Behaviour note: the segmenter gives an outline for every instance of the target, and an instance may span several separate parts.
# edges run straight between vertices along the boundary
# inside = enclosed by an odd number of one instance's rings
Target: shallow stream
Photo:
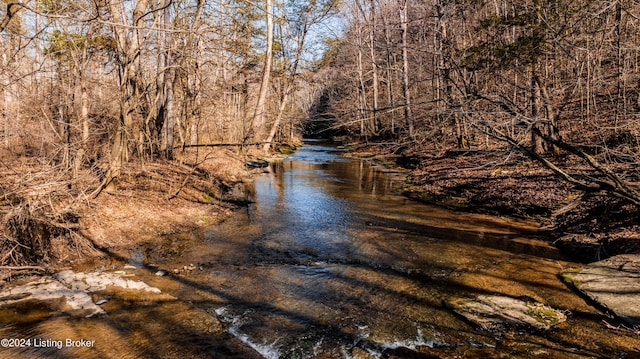
[[[579,266],[564,259],[554,247],[539,239],[534,223],[452,211],[421,204],[396,194],[391,176],[363,161],[341,158],[336,148],[317,142],[309,142],[288,159],[272,164],[267,173],[246,186],[250,205],[220,225],[138,246],[116,258],[92,264],[94,269],[114,270],[128,264],[136,278],[162,290],[162,294],[127,292],[111,293],[102,307],[108,315],[89,318],[76,318],[54,312],[43,303],[25,303],[0,310],[1,336],[95,340],[93,348],[30,348],[3,350],[12,357],[125,357],[302,358],[440,358],[537,357],[544,358],[639,357],[640,337],[627,331],[606,329],[616,323],[569,290],[556,276],[561,270]],[[484,293],[530,298],[566,312],[570,319],[546,332],[515,330],[496,332],[482,331],[454,314],[442,304],[453,297],[473,298]],[[154,275],[160,269],[168,271],[166,276]]]

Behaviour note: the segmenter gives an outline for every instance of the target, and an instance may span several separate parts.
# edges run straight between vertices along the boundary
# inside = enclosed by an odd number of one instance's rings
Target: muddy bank
[[[27,195],[34,191],[31,187],[43,187],[36,182],[23,184],[23,188],[13,188],[14,196],[4,198],[5,202],[0,203],[0,278],[7,279],[17,275],[26,275],[45,272],[93,257],[107,255],[104,250],[111,251],[154,240],[163,235],[183,232],[217,223],[231,215],[235,209],[246,204],[244,187],[252,176],[265,170],[246,163],[257,160],[257,156],[239,155],[232,150],[217,149],[206,153],[186,152],[173,161],[158,161],[146,163],[131,163],[123,172],[119,180],[117,191],[111,193],[103,192],[96,198],[90,198],[91,185],[97,185],[99,177],[95,176],[94,181],[88,181],[86,189],[51,187],[41,195],[35,196]]]
[[[456,210],[534,220],[541,224],[541,236],[550,240],[572,259],[582,262],[592,262],[620,254],[640,254],[640,209],[617,198],[596,193],[587,196],[559,178],[550,170],[539,165],[520,153],[506,150],[473,150],[449,151],[438,153],[424,153],[398,154],[385,147],[377,146],[350,146],[348,156],[367,159],[387,168],[400,170],[403,174],[397,177],[403,182],[400,191],[410,198]],[[588,175],[588,169],[576,164],[571,169],[573,173]]]

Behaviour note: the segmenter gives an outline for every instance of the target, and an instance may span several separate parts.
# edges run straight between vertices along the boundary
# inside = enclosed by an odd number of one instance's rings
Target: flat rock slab
[[[618,255],[605,260],[592,263],[577,271],[573,270],[565,271],[561,275],[564,280],[584,295],[612,314],[625,321],[636,329],[640,329],[640,255]]]
[[[154,293],[160,293],[159,289],[150,286],[143,282],[124,278],[118,273],[91,272],[89,273],[75,272],[69,270],[59,272],[50,277],[44,277],[32,282],[5,290],[0,292],[0,306],[13,304],[21,301],[32,300],[49,301],[60,298],[65,298],[67,306],[61,310],[73,315],[83,315],[88,317],[98,314],[104,314],[104,310],[92,300],[91,293],[104,290],[109,286]]]
[[[532,328],[538,330],[546,330],[557,324],[566,321],[566,316],[562,311],[557,310],[538,302],[504,296],[497,296],[483,295],[473,299],[465,298],[456,298],[449,300],[446,304],[456,313],[472,323],[483,329],[493,331],[501,331],[512,327],[523,328]]]

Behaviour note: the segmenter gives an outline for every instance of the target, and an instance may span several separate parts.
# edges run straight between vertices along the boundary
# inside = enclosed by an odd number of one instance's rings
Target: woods
[[[314,86],[309,75],[299,76],[310,69],[314,55],[306,54],[319,37],[309,38],[308,33],[337,11],[337,1],[267,1],[263,2],[188,0],[142,0],[130,1],[66,0],[62,1],[32,0],[19,1],[5,0],[0,3],[0,125],[2,174],[2,214],[7,216],[19,207],[23,220],[54,224],[49,232],[58,233],[55,220],[65,213],[77,210],[79,204],[92,202],[104,194],[123,195],[123,190],[155,188],[161,198],[189,197],[188,201],[217,203],[225,191],[238,181],[237,169],[243,157],[266,155],[276,143],[296,144],[302,136],[302,121],[313,101]],[[18,235],[7,230],[7,238],[14,240]],[[5,255],[1,264],[12,263]],[[187,190],[196,184],[196,192]]]
[[[187,145],[226,143],[290,141],[300,136],[300,131],[281,131],[300,122],[305,104],[289,101],[296,91],[304,91],[309,85],[296,75],[301,71],[307,31],[333,11],[336,4],[331,2],[296,2],[259,4],[229,1],[205,1],[141,0],[132,2],[118,1],[38,1],[27,2],[5,1],[2,11],[2,116],[4,144],[8,148],[45,146],[52,150],[36,149],[47,159],[77,170],[97,165],[105,174],[99,189],[115,185],[121,169],[133,160],[172,159],[174,151]]]
[[[640,204],[638,114],[640,110],[638,33],[640,4],[633,1],[572,1],[558,0],[419,2],[408,0],[307,0],[248,2],[241,0],[63,0],[3,0],[0,9],[0,105],[3,214],[26,202],[46,211],[52,222],[76,203],[93,201],[104,193],[118,194],[132,178],[147,178],[149,165],[168,164],[183,177],[170,181],[157,170],[151,177],[165,179],[163,198],[175,198],[196,173],[206,178],[198,166],[214,158],[266,155],[280,144],[296,144],[304,135],[339,136],[346,141],[363,144],[410,163],[414,184],[428,188],[431,179],[425,171],[440,159],[475,156],[468,168],[487,169],[494,178],[508,162],[523,176],[539,167],[552,174],[562,188],[547,197],[556,217],[598,197],[634,213]],[[509,178],[514,187],[527,185],[516,176]],[[206,198],[219,196],[216,188],[204,191]],[[233,148],[221,157],[213,148]]]
[[[329,106],[339,119],[335,126],[347,134],[375,144],[392,141],[395,152],[421,155],[459,149],[484,150],[514,149],[555,173],[558,178],[589,194],[607,194],[638,205],[640,197],[638,182],[638,100],[638,12],[640,4],[633,1],[543,1],[489,2],[466,1],[446,2],[436,0],[428,3],[405,1],[380,1],[363,4],[356,2],[359,11],[348,10],[349,25],[328,59],[336,76],[331,85]]]

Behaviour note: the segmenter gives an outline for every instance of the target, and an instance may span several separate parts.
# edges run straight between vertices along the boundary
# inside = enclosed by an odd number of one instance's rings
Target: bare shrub
[[[71,255],[81,256],[95,250],[91,242],[79,233],[78,216],[70,212],[50,214],[26,204],[14,207],[4,218],[5,234],[0,237],[0,265],[5,266],[46,265],[57,259],[65,259]]]

